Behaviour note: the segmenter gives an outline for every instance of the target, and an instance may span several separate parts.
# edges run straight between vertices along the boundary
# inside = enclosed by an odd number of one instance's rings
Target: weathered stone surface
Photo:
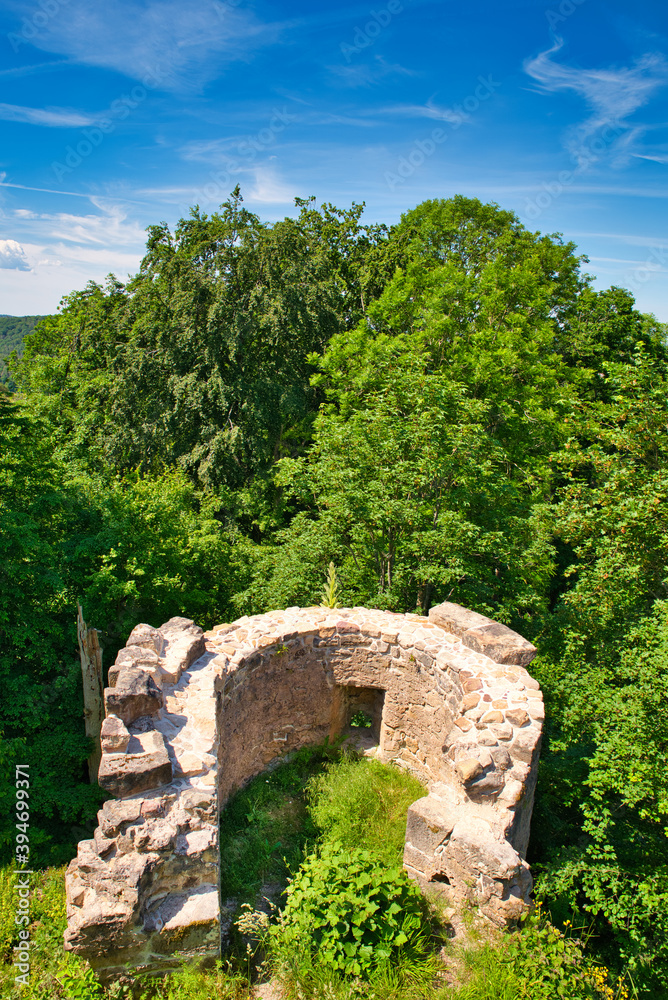
[[[146,646],[133,645],[122,648],[117,655],[114,665],[109,669],[108,678],[108,687],[115,687],[120,674],[124,669],[135,668],[145,669],[157,682],[161,680],[159,666],[161,659],[152,647]]]
[[[121,719],[114,715],[109,715],[103,720],[101,731],[101,748],[104,753],[121,753],[126,751],[130,739],[130,735],[125,725]]]
[[[482,716],[482,721],[487,725],[491,723],[504,723],[504,716],[502,712],[497,710],[493,710],[489,712]]]
[[[470,758],[457,762],[456,770],[463,783],[467,784],[483,773],[483,768],[478,760]]]
[[[183,672],[205,652],[206,644],[202,629],[191,624],[183,632],[174,627],[165,631],[166,647],[160,666],[162,676],[165,683],[172,684],[177,684]]]
[[[163,737],[160,733],[153,732],[130,737],[126,753],[103,753],[99,770],[98,781],[101,787],[120,798],[136,794],[169,783],[172,779],[172,767]]]
[[[136,646],[142,646],[153,650],[159,655],[163,653],[165,646],[165,639],[161,631],[147,624],[143,623],[136,626],[131,632],[125,647]]]
[[[114,688],[106,688],[104,692],[105,711],[107,715],[115,714],[127,725],[142,716],[155,714],[163,707],[164,701],[163,694],[147,670],[127,668],[122,670],[118,677]]]
[[[502,925],[519,916],[529,897],[532,876],[522,858],[527,843],[540,740],[542,703],[538,686],[519,664],[500,662],[459,642],[456,636],[495,624],[452,604],[440,620],[367,609],[293,609],[240,619],[207,635],[189,619],[174,619],[157,629],[142,625],[118,659],[115,685],[104,692],[108,715],[100,783],[122,799],[103,805],[93,840],[80,843],[77,860],[68,871],[68,947],[89,958],[103,978],[121,973],[127,963],[159,973],[185,958],[216,957],[226,916],[218,910],[218,811],[234,791],[286,753],[346,731],[354,712],[363,711],[373,720],[369,751],[382,760],[396,762],[423,780],[430,791],[408,809],[404,863],[410,875],[432,890],[449,892],[454,901],[468,897],[492,922]],[[505,656],[497,635],[488,651]]]
[[[518,708],[512,708],[507,710],[505,714],[506,720],[514,726],[521,727],[527,725],[531,721],[530,717],[524,709]]]
[[[463,644],[470,648],[489,657],[497,663],[527,666],[537,653],[536,647],[530,643],[517,633],[502,624],[490,621],[486,624],[467,629],[461,636]]]
[[[469,629],[490,624],[492,620],[483,615],[471,611],[455,603],[445,602],[431,608],[429,612],[429,620],[449,632],[460,637]]]

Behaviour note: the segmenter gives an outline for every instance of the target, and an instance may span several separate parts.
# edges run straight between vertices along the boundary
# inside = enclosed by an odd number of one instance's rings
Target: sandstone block
[[[492,771],[486,774],[482,774],[470,782],[466,786],[466,791],[470,798],[477,800],[486,799],[493,799],[501,792],[504,787],[504,779],[502,774],[496,771]]]
[[[483,716],[482,721],[487,724],[494,723],[504,723],[504,717],[502,712],[497,710],[493,710],[488,712]]]
[[[510,754],[505,747],[500,747],[496,750],[492,751],[492,755],[496,768],[503,771],[509,769],[512,765],[512,759]]]
[[[462,717],[455,720],[454,725],[456,726],[464,732],[468,732],[472,727],[472,723],[469,719]]]
[[[129,744],[128,752],[121,754],[111,754],[103,753],[98,776],[98,783],[103,788],[120,799],[172,782],[172,766],[161,734],[154,732],[149,734],[141,734],[145,737],[143,741],[137,736],[131,738],[141,752],[129,752],[136,748]]]
[[[460,760],[457,764],[456,771],[463,783],[467,784],[471,782],[476,778],[483,774],[483,768],[479,761],[473,758],[469,758],[464,760]]]
[[[445,602],[431,608],[429,612],[429,620],[447,631],[460,637],[469,629],[491,624],[492,620],[483,615],[471,611],[453,602]]]
[[[531,721],[529,716],[525,710],[520,708],[513,708],[506,711],[506,720],[515,726],[520,727],[527,725]]]
[[[407,817],[406,840],[415,849],[428,857],[432,857],[437,848],[447,839],[455,824],[456,818],[452,810],[448,808],[447,804],[437,800],[432,796],[426,796],[412,803],[408,810]]]
[[[138,669],[125,669],[119,674],[115,688],[106,688],[104,692],[105,711],[107,715],[115,714],[127,725],[142,716],[155,714],[163,707],[164,701],[162,692],[148,672]]]
[[[100,825],[105,836],[111,837],[119,833],[122,824],[137,820],[141,817],[142,799],[121,801],[109,800],[103,804],[102,810],[98,814]]]
[[[508,723],[504,723],[498,724],[492,724],[490,728],[493,734],[500,740],[511,740],[513,736],[513,727]]]
[[[130,634],[126,643],[126,647],[133,646],[142,646],[152,650],[159,655],[163,652],[165,645],[165,640],[160,630],[143,623],[136,626]]]
[[[126,751],[130,739],[130,735],[125,725],[121,719],[114,715],[110,715],[102,722],[101,735],[101,747],[103,752],[108,753],[121,753]]]
[[[463,644],[474,650],[487,656],[498,663],[524,666],[531,662],[537,651],[535,647],[521,636],[503,624],[489,621],[489,623],[468,629],[461,636]]]

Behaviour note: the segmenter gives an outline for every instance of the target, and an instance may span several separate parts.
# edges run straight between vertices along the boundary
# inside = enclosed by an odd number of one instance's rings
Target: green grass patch
[[[348,849],[360,848],[371,851],[389,866],[400,864],[403,857],[407,810],[412,802],[426,794],[426,789],[417,779],[394,765],[386,765],[372,759],[345,754],[339,760],[328,764],[323,773],[316,775],[310,780],[306,792],[309,811],[322,842],[339,842]]]
[[[254,901],[259,891],[269,883],[286,884],[290,872],[296,870],[303,859],[307,846],[315,841],[317,830],[307,808],[306,788],[310,779],[327,764],[341,756],[338,747],[326,744],[322,746],[302,748],[273,770],[257,776],[228,802],[221,814],[220,825],[221,867],[221,892],[223,899],[234,896],[240,903]]]

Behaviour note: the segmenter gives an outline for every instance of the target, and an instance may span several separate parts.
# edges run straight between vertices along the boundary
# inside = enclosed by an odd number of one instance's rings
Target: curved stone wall
[[[173,619],[159,629],[137,626],[111,672],[107,691],[100,784],[118,798],[104,804],[93,841],[83,841],[67,872],[68,910],[67,947],[85,956],[106,976],[118,973],[127,962],[159,973],[184,956],[217,957],[225,914],[218,900],[217,814],[233,792],[287,751],[345,732],[353,714],[361,709],[373,719],[378,758],[405,766],[423,780],[430,791],[409,808],[404,862],[408,872],[424,886],[448,888],[455,901],[468,897],[497,925],[516,918],[529,899],[531,876],[525,861],[543,715],[541,691],[525,669],[536,649],[508,628],[453,604],[443,604],[424,617],[363,609],[294,608],[238,620],[205,634],[187,619]]]

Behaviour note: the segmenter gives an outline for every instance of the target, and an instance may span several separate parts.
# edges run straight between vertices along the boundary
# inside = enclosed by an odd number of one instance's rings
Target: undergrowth
[[[473,920],[466,947],[449,943],[437,912],[428,909],[400,868],[407,806],[424,792],[420,783],[403,771],[327,746],[299,751],[273,771],[259,776],[229,802],[221,821],[222,893],[238,898],[236,948],[212,970],[186,964],[161,981],[129,975],[127,980],[103,988],[86,962],[62,951],[62,934],[65,927],[64,868],[51,868],[31,876],[31,984],[20,988],[14,983],[13,948],[17,944],[11,869],[0,870],[0,997],[10,1000],[263,1000],[259,981],[274,975],[286,1000],[466,1000],[628,1000],[639,995],[630,983],[595,961],[586,928],[573,928],[566,919],[559,929],[538,912],[513,933],[479,932]],[[292,880],[284,912],[273,906],[264,914],[253,909],[267,884],[285,885]]]

